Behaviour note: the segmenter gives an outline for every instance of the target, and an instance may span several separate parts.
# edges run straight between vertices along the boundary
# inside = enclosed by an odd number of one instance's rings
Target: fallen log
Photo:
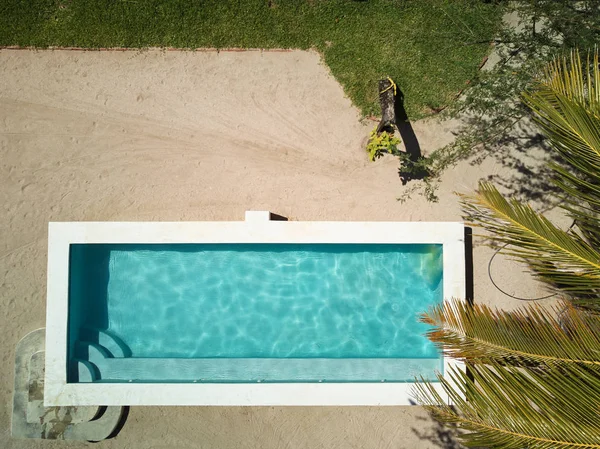
[[[396,85],[391,78],[387,77],[387,78],[379,80],[378,87],[379,85],[379,100],[382,113],[382,117],[376,129],[377,134],[385,131],[393,133],[396,125],[395,103],[396,89]]]

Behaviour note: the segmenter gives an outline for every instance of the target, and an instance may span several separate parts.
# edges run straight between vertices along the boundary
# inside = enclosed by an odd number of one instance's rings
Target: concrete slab
[[[124,407],[103,407],[95,406],[73,407],[44,407],[43,403],[44,395],[44,381],[45,329],[41,328],[28,334],[18,343],[16,350],[14,390],[11,433],[13,438],[81,440],[86,441],[99,441],[109,437],[121,421]]]

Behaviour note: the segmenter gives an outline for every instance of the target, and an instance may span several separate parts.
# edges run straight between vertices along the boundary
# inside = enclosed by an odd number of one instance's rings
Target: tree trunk
[[[384,131],[393,132],[393,128],[396,124],[395,107],[395,87],[389,78],[379,80],[378,87],[379,85],[379,99],[382,112],[382,118],[377,128],[377,133]]]

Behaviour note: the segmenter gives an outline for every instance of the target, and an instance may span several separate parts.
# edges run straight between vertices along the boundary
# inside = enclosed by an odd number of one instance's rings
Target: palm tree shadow
[[[505,136],[498,143],[498,150],[492,154],[499,166],[503,166],[505,170],[487,177],[487,180],[495,183],[511,195],[523,201],[532,202],[540,211],[547,211],[557,206],[562,200],[562,190],[554,183],[555,175],[549,164],[554,164],[559,167],[569,169],[557,152],[553,150],[545,138],[531,124],[527,123],[514,131],[512,135]]]
[[[442,449],[464,449],[464,446],[460,444],[457,438],[457,434],[456,430],[450,427],[446,427],[437,421],[434,420],[434,425],[426,430],[419,429],[414,427],[411,429],[416,436],[422,441],[426,441]],[[429,419],[423,418],[416,418],[425,422],[429,422]]]
[[[532,202],[537,210],[546,211],[554,208],[563,201],[561,197],[562,191],[554,182],[555,174],[549,165],[550,163],[569,169],[556,150],[553,149],[536,124],[528,110],[497,137],[484,142],[472,148],[468,155],[463,158],[472,166],[476,166],[488,159],[495,161],[497,168],[493,174],[481,179],[492,182],[497,186],[507,195],[526,202]],[[487,128],[494,126],[490,117],[460,117],[463,124],[462,129],[475,129],[478,134]],[[462,130],[458,130],[456,134],[460,137]]]
[[[405,154],[401,159],[401,165],[399,169],[399,176],[402,182],[402,185],[406,185],[409,180],[419,180],[425,178],[429,173],[423,168],[416,164],[423,158],[420,145],[408,117],[404,104],[404,93],[398,88],[394,101],[395,123],[405,148]]]

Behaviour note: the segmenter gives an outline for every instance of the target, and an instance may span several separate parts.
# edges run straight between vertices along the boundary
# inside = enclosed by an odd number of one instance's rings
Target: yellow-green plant
[[[366,149],[369,155],[369,159],[372,161],[380,157],[385,153],[394,155],[398,155],[400,152],[397,147],[402,141],[391,133],[384,131],[378,133],[376,127],[371,133]]]
[[[438,379],[454,406],[444,405],[441,396],[426,382],[416,387],[416,396],[438,419],[463,429],[460,437],[467,446],[511,449],[600,448],[600,220],[600,74],[598,53],[584,64],[577,53],[554,61],[524,99],[548,140],[562,161],[552,166],[556,185],[563,191],[562,206],[575,222],[569,231],[563,231],[528,205],[513,199],[505,199],[492,184],[481,182],[477,196],[461,198],[468,221],[488,230],[496,243],[506,243],[509,255],[527,263],[533,274],[563,300],[553,311],[531,306],[516,312],[495,311],[486,307],[451,302],[433,309],[422,318],[434,328],[427,336],[449,355],[463,360],[469,368],[468,375],[456,370],[449,371],[450,381],[440,376]]]

